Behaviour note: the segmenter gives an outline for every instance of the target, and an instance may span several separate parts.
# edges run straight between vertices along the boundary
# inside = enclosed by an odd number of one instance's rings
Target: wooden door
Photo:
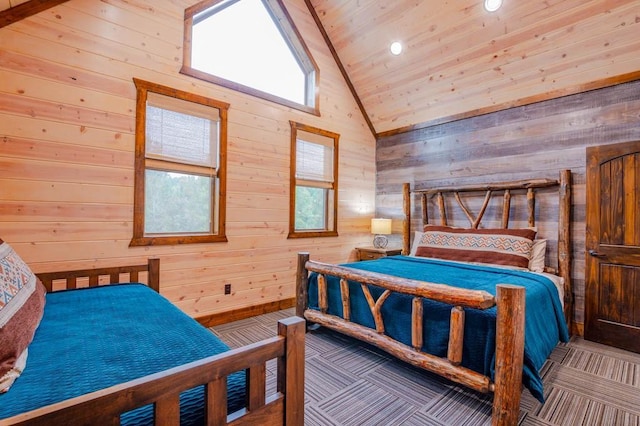
[[[587,157],[586,265],[585,338],[640,353],[640,141],[588,148]]]

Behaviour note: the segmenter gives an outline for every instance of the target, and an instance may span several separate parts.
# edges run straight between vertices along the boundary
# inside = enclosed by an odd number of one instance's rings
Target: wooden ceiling
[[[492,13],[486,12],[480,0],[304,0],[323,32],[374,134],[382,135],[471,116],[640,78],[640,0],[505,0],[501,9]],[[14,21],[65,0],[0,0],[0,16]],[[402,41],[405,50],[398,57],[390,53],[389,46],[392,41]],[[284,0],[285,5],[296,0]]]
[[[640,77],[640,0],[503,0],[503,7],[493,14],[485,11],[481,0],[306,0],[315,11],[376,133],[392,132],[489,112]],[[404,44],[404,53],[394,57],[389,50],[390,43],[397,40]]]

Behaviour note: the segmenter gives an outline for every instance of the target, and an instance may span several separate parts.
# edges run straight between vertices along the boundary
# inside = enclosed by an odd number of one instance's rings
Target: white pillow
[[[547,241],[546,239],[534,239],[531,255],[529,263],[529,270],[536,272],[544,272],[545,264],[545,260]]]
[[[424,233],[419,231],[415,231],[414,238],[412,242],[410,253],[409,255],[411,256],[415,256],[418,247],[421,239]]]

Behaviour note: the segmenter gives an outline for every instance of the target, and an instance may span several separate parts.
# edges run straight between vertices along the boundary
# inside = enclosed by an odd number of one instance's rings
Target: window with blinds
[[[219,111],[214,108],[150,92],[147,97],[146,112],[146,158],[152,158],[172,162],[177,162],[212,168],[217,166],[217,156]]]
[[[137,90],[136,159],[136,173],[134,203],[134,236],[130,245],[173,244],[225,241],[224,228],[224,200],[221,196],[225,191],[226,113],[228,105],[197,95],[134,79]]]
[[[291,121],[291,189],[289,238],[303,237],[332,236],[337,235],[337,205],[336,201],[337,185],[338,134]]]

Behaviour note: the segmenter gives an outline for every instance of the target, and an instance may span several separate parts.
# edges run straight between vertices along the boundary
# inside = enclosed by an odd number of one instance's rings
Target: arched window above
[[[188,75],[307,112],[318,114],[317,93],[318,69],[308,50],[280,0],[205,0],[185,10],[185,40],[182,73]]]

